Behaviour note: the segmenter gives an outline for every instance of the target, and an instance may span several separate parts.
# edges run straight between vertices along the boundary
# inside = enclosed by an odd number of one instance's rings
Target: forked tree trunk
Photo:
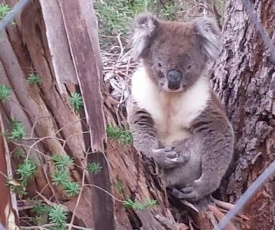
[[[241,0],[228,0],[223,30],[224,44],[224,48],[220,58],[217,62],[213,80],[214,86],[216,90],[226,105],[228,114],[233,124],[236,136],[236,155],[227,179],[224,183],[222,189],[224,195],[224,199],[228,199],[233,202],[243,194],[244,192],[260,174],[274,159],[274,145],[275,141],[274,124],[275,69],[270,57],[270,52],[263,43],[263,40],[249,19],[245,11]],[[275,212],[274,200],[275,194],[274,180],[269,180],[257,193],[249,202],[244,209],[245,214],[250,218],[240,229],[262,229],[266,230],[273,229],[275,224],[274,220]],[[264,26],[269,36],[275,45],[275,5],[273,0],[255,0],[253,4],[254,12],[257,16]]]

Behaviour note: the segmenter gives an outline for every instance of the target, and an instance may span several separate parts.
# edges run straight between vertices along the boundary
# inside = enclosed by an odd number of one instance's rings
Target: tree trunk
[[[249,19],[241,0],[228,0],[223,30],[224,43],[224,47],[220,58],[217,62],[213,78],[213,84],[215,89],[226,105],[228,115],[234,126],[236,147],[235,152],[235,159],[228,174],[227,180],[224,181],[222,188],[222,194],[228,194],[222,197],[232,202],[236,201],[250,185],[274,159],[274,145],[275,141],[274,124],[274,83],[275,75],[274,63],[271,63],[270,52],[265,46],[261,37]],[[268,230],[274,228],[275,204],[274,200],[275,194],[274,180],[270,179],[245,206],[244,213],[250,218],[239,229],[263,229]],[[255,0],[253,4],[254,9],[257,16],[264,26],[270,38],[275,42],[275,6],[273,0]],[[254,12],[248,12],[249,15]]]

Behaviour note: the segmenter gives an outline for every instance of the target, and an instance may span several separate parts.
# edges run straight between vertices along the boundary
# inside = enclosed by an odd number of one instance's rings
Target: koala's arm
[[[132,102],[131,105],[130,112],[128,116],[128,121],[130,126],[130,130],[132,134],[134,147],[139,151],[143,152],[147,157],[152,157],[152,150],[158,148],[158,143],[156,130],[155,129],[153,120],[151,116],[146,110],[138,108],[138,107],[135,102]]]
[[[128,121],[133,138],[133,144],[136,149],[144,154],[147,158],[152,158],[163,168],[173,168],[187,161],[189,157],[182,154],[179,155],[179,152],[169,147],[165,147],[161,146],[158,140],[156,130],[154,126],[154,122],[150,114],[145,110],[138,107],[135,102],[132,102],[128,114]]]
[[[181,199],[197,200],[215,191],[219,186],[222,179],[226,172],[233,157],[234,147],[234,133],[231,125],[222,111],[214,106],[209,106],[201,115],[192,122],[191,129],[194,140],[200,147],[202,151],[201,155],[202,173],[199,179],[196,180],[189,185],[179,190],[175,189],[173,191],[174,195]]]

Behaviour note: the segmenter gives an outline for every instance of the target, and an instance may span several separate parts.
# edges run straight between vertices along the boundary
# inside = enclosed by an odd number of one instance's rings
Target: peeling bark
[[[11,162],[9,156],[8,151],[8,147],[5,139],[1,134],[0,139],[0,173],[1,171],[0,178],[0,198],[1,202],[0,203],[0,228],[1,230],[3,225],[6,229],[15,230],[19,230],[18,223],[18,213],[17,204],[15,196],[6,185],[8,181],[8,179],[11,180],[12,176]],[[4,128],[2,118],[0,113],[0,130],[2,134],[4,130]]]

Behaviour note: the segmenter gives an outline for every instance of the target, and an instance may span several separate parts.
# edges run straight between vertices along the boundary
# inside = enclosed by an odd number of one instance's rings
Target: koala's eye
[[[159,63],[157,64],[160,69],[162,66],[162,65],[163,64]]]
[[[189,70],[193,67],[192,66],[190,63],[187,67],[188,71]]]

